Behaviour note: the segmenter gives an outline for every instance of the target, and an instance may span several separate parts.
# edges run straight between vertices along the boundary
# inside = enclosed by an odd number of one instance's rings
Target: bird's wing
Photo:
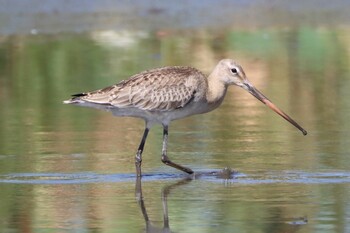
[[[78,98],[85,101],[93,103],[110,105],[121,108],[128,107],[135,107],[142,110],[157,111],[164,111],[171,110],[183,107],[199,94],[203,94],[202,88],[206,83],[206,79],[200,71],[190,67],[165,67],[142,72],[135,75],[126,80],[124,80],[117,84],[93,92],[78,94]]]

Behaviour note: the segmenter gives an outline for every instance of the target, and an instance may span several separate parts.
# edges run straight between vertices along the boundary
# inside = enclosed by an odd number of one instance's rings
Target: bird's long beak
[[[304,129],[290,117],[275,105],[265,96],[252,85],[248,82],[245,82],[243,88],[246,90],[255,97],[270,108],[289,122],[297,128],[304,134],[302,135],[307,135],[307,131]]]

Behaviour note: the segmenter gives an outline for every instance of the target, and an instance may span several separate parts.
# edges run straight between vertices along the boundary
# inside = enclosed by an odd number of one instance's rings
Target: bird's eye
[[[232,68],[231,71],[233,74],[237,74],[238,72],[239,71],[235,68]]]

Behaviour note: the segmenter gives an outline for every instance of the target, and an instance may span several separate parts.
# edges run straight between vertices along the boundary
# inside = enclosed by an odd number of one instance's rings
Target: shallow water
[[[156,228],[164,228],[162,213],[167,213],[170,229],[179,232],[215,231],[246,232],[268,231],[279,232],[346,232],[347,222],[339,212],[339,201],[345,204],[348,200],[346,186],[350,181],[350,172],[338,172],[308,173],[300,171],[267,172],[256,174],[236,174],[232,179],[224,180],[211,175],[206,171],[196,171],[204,174],[191,180],[187,175],[170,173],[166,174],[160,173],[146,174],[142,179],[142,199],[138,195],[135,176],[128,174],[65,173],[20,173],[3,175],[0,180],[4,196],[11,195],[15,201],[16,205],[4,204],[15,215],[8,220],[5,231],[22,230],[21,227],[29,227],[33,231],[48,231],[53,228],[60,231],[76,232],[84,229],[91,231],[97,230],[103,232],[132,232],[147,228],[151,232]],[[15,189],[15,198],[10,194]]]
[[[326,24],[322,21],[313,22],[309,14],[302,23],[295,18],[290,22],[277,13],[287,10],[289,14],[302,15],[307,13],[292,5],[274,5],[278,10],[269,17],[248,18],[243,28],[229,21],[220,26],[190,17],[187,23],[169,27],[169,21],[139,29],[170,12],[161,8],[146,8],[141,4],[139,13],[148,17],[142,23],[137,20],[120,28],[107,23],[103,29],[100,24],[88,26],[80,23],[68,25],[63,13],[61,24],[52,25],[50,21],[33,26],[33,12],[19,14],[28,18],[27,23],[16,21],[0,26],[0,232],[162,232],[276,232],[350,232],[350,163],[348,158],[350,149],[350,60],[350,29],[342,14],[348,5],[344,2],[322,10],[340,13]],[[174,161],[192,168],[197,175],[189,176],[166,166],[160,160],[162,137],[162,127],[153,127],[146,142],[142,167],[144,175],[141,182],[135,178],[134,156],[143,132],[143,122],[137,119],[117,118],[106,112],[61,104],[72,94],[101,88],[115,83],[145,69],[168,65],[191,65],[208,74],[219,60],[227,57],[236,59],[243,67],[250,81],[261,91],[309,131],[306,137],[239,87],[230,87],[223,105],[213,112],[173,122],[169,129],[169,157]],[[234,11],[256,9],[256,15],[263,15],[259,7],[260,0],[249,6],[242,3]],[[235,171],[230,178],[217,175],[227,166]],[[83,8],[88,19],[98,16]],[[193,5],[203,11],[211,4]],[[8,20],[9,16],[0,10],[0,16]],[[229,20],[244,20],[239,14]],[[319,12],[313,10],[315,18],[319,17]],[[60,16],[60,9],[53,18]],[[224,5],[226,13],[230,5]],[[70,18],[76,14],[69,11]]]

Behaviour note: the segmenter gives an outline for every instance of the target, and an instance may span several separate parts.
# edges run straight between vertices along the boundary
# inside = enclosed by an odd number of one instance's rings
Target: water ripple
[[[73,184],[92,183],[127,182],[134,181],[136,177],[134,174],[107,174],[85,173],[14,173],[10,174],[0,175],[0,183],[28,184]],[[142,178],[144,180],[150,180],[173,179],[177,179],[182,178],[181,174],[144,174]]]
[[[102,183],[131,182],[135,181],[135,174],[107,174],[85,173],[13,173],[0,175],[0,183],[25,184],[47,184],[51,185],[58,184],[73,184],[96,183]],[[315,172],[291,171],[277,172],[262,172],[255,174],[234,173],[232,179],[228,179],[231,183],[246,184],[259,184],[282,183],[298,183],[309,184],[350,183],[350,172],[341,171],[325,172]],[[175,180],[179,179],[190,178],[202,180],[206,180],[210,182],[222,181],[223,179],[216,174],[221,170],[204,170],[197,172],[195,177],[180,173],[173,174],[153,173],[143,174],[142,181],[169,180]]]

